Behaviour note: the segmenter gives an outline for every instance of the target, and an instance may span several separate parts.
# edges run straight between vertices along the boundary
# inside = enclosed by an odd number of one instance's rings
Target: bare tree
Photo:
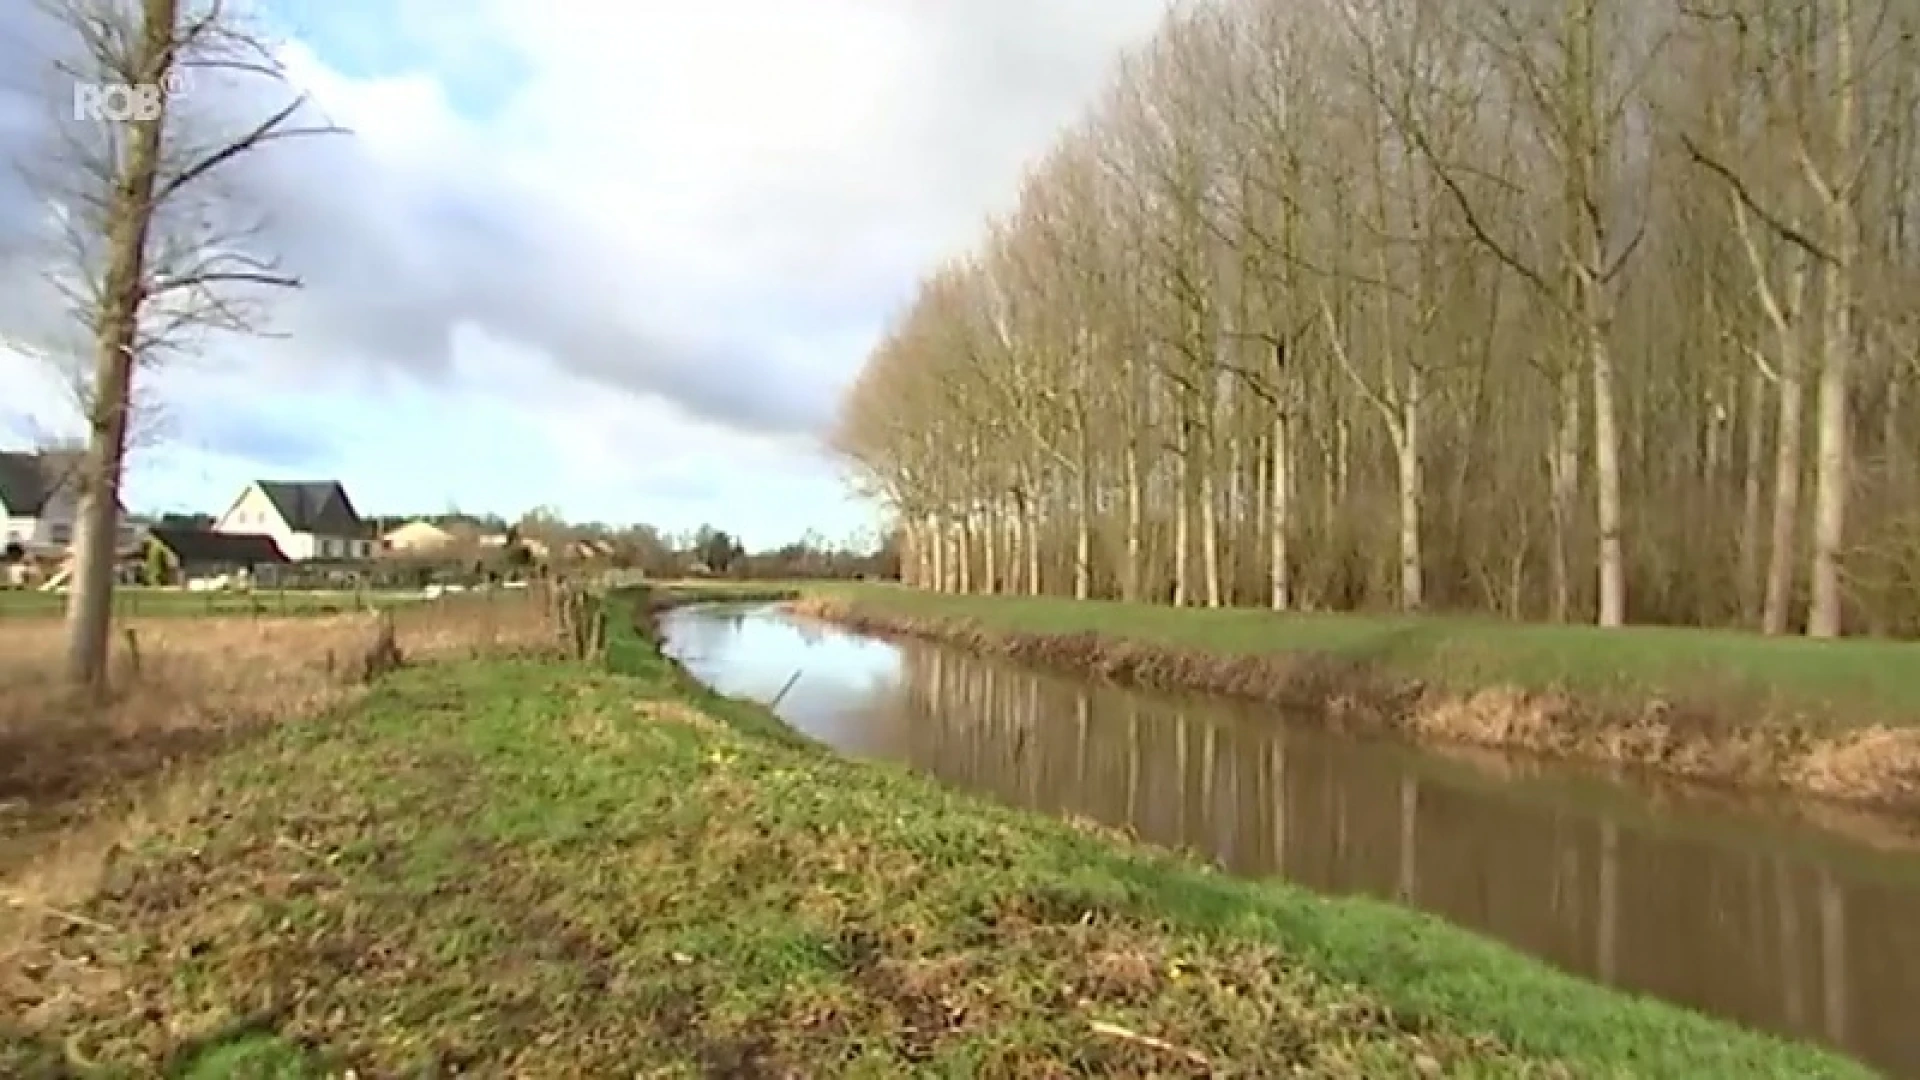
[[[77,321],[88,333],[93,368],[85,401],[87,451],[80,475],[81,508],[68,612],[67,677],[77,685],[104,690],[119,498],[138,368],[194,346],[207,334],[254,331],[259,290],[292,288],[299,283],[262,254],[217,188],[224,171],[246,155],[287,139],[338,131],[333,125],[304,123],[305,98],[287,88],[272,51],[220,0],[48,0],[45,11],[78,44],[77,59],[57,65],[76,87],[128,87],[137,106],[122,116],[74,116],[88,126],[70,129],[58,170],[43,177],[50,200],[61,208],[74,271],[65,281]],[[263,81],[281,89],[283,102],[230,130],[197,121],[187,86],[242,86]]]
[[[1873,628],[1920,627],[1911,583],[1920,530],[1910,433],[1920,428],[1920,241],[1911,171],[1920,151],[1915,0],[1864,6],[1811,0],[1197,0],[1175,8],[1155,40],[1120,63],[1112,90],[1032,173],[1014,212],[994,221],[980,258],[935,271],[849,397],[840,442],[923,535],[997,506],[1021,561],[1045,566],[1023,584],[1055,594],[1318,609],[1428,606],[1558,618],[1589,610],[1603,623],[1648,622],[1715,625],[1755,617],[1784,632],[1809,567],[1808,631],[1838,632],[1841,604],[1866,606]],[[921,560],[915,574],[947,588],[958,580]],[[1871,489],[1849,517],[1846,489]]]

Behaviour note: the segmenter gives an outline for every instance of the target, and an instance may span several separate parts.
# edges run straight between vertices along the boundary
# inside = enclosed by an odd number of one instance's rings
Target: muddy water
[[[1920,856],[1870,846],[1757,810],[1639,789],[1590,775],[1329,736],[1268,710],[1229,702],[1145,694],[1013,666],[938,645],[891,644],[788,618],[774,609],[705,607],[672,611],[663,624],[669,650],[697,676],[724,693],[770,701],[789,724],[849,754],[904,760],[946,782],[1028,807],[1129,826],[1151,842],[1194,850],[1240,875],[1279,875],[1327,893],[1361,893],[1405,903],[1504,941],[1587,978],[1674,1001],[1756,1027],[1831,1044],[1896,1075],[1920,1077]]]

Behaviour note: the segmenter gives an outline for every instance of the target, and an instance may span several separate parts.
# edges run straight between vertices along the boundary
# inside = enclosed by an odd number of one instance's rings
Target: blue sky
[[[976,240],[989,213],[1009,203],[1022,170],[1093,97],[1119,49],[1151,31],[1161,0],[712,0],[700,4],[648,0],[267,0],[262,22],[282,38],[288,72],[351,137],[285,145],[236,172],[232,200],[260,210],[263,238],[307,287],[272,301],[272,337],[218,340],[188,361],[142,374],[148,412],[130,478],[131,503],[143,509],[219,509],[250,479],[340,479],[370,513],[465,509],[513,515],[545,504],[574,519],[648,523],[679,532],[709,522],[771,547],[813,530],[838,540],[878,524],[823,444],[838,396],[924,268]],[[31,332],[44,316],[23,258],[0,264],[0,440],[9,443],[78,429],[58,371],[68,352]],[[30,147],[37,107],[22,84],[0,84],[0,150]],[[220,117],[254,115],[276,102],[259,88],[194,87],[195,104]],[[0,229],[34,228],[35,207],[0,186]]]

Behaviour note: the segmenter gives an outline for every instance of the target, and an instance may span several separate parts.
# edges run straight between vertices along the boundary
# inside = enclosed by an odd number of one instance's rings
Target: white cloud
[[[679,3],[403,0],[396,4],[306,5],[290,20],[289,70],[355,138],[284,147],[239,175],[271,215],[271,239],[310,287],[278,308],[288,340],[229,342],[203,363],[162,374],[173,439],[136,479],[135,498],[217,504],[235,478],[295,468],[338,475],[370,505],[514,510],[551,501],[571,515],[689,527],[704,518],[768,544],[813,525],[838,535],[865,518],[814,441],[893,307],[929,262],[971,240],[987,212],[1011,199],[1022,167],[1090,100],[1119,46],[1145,36],[1159,16],[1160,0],[721,0]],[[31,123],[0,122],[0,147],[25,145]],[[0,189],[0,225],[23,222],[23,201]],[[0,119],[20,117],[20,91],[0,86]]]

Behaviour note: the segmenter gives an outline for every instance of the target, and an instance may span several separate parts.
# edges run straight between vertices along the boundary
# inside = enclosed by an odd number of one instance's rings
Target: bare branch
[[[1804,232],[1783,220],[1759,202],[1739,175],[1704,151],[1692,136],[1683,132],[1680,137],[1683,145],[1694,162],[1710,171],[1728,185],[1742,204],[1772,230],[1824,263],[1836,262],[1833,255]]]

